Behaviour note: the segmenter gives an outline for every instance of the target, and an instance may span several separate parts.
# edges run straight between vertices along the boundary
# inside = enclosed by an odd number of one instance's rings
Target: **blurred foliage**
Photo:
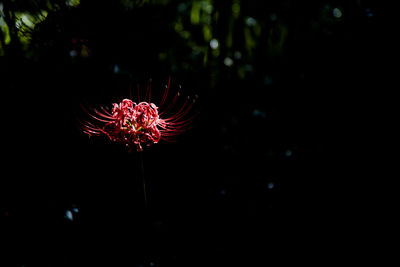
[[[220,64],[232,68],[239,77],[243,78],[254,70],[253,61],[255,57],[267,59],[284,54],[289,38],[310,38],[314,36],[296,36],[295,32],[290,32],[291,28],[298,26],[293,24],[303,16],[307,16],[308,21],[299,21],[299,23],[307,23],[306,28],[301,30],[306,34],[312,28],[323,34],[329,35],[338,24],[342,23],[347,14],[354,5],[362,11],[362,1],[325,1],[317,3],[312,6],[315,10],[310,10],[309,5],[303,7],[293,1],[271,1],[267,3],[261,3],[257,1],[228,0],[224,1],[202,0],[185,1],[161,0],[126,0],[97,2],[73,0],[35,0],[31,1],[13,0],[2,0],[0,4],[0,25],[1,29],[0,44],[0,54],[4,56],[9,46],[21,47],[21,51],[27,52],[33,46],[29,46],[32,32],[39,29],[38,24],[52,23],[45,21],[49,14],[68,16],[68,11],[75,8],[79,9],[81,5],[96,10],[108,7],[124,16],[134,15],[136,11],[163,8],[174,15],[169,19],[162,21],[173,30],[180,40],[174,40],[180,42],[187,49],[188,53],[179,63],[174,61],[168,51],[160,51],[156,58],[161,61],[170,61],[173,70],[182,69],[191,69],[200,63],[205,67],[211,64]],[[125,34],[136,34],[133,32],[125,32]]]
[[[22,50],[28,50],[31,35],[36,25],[45,20],[49,12],[55,12],[59,10],[79,6],[80,0],[34,0],[30,1],[16,0],[5,0],[0,2],[0,26],[1,30],[0,41],[0,55],[3,55],[9,46],[21,46]]]
[[[333,0],[300,2],[291,0],[258,1],[254,0],[195,0],[189,1],[167,0],[121,0],[117,1],[67,0],[1,0],[0,5],[0,55],[3,60],[0,64],[2,71],[14,65],[17,70],[22,62],[28,62],[52,73],[60,79],[70,80],[81,86],[75,93],[93,90],[108,90],[98,77],[112,77],[121,85],[149,78],[172,76],[178,80],[189,83],[203,91],[208,100],[224,98],[229,107],[234,107],[238,102],[253,103],[246,108],[251,110],[269,108],[273,120],[283,114],[283,105],[300,105],[297,98],[308,99],[312,94],[321,95],[319,88],[326,86],[333,90],[334,84],[327,81],[348,73],[353,66],[363,66],[363,54],[368,52],[375,31],[370,26],[375,17],[375,10],[371,1],[353,0],[349,1]],[[301,92],[295,88],[311,88]],[[291,113],[295,116],[302,116],[297,113]],[[348,63],[341,68],[344,61]]]

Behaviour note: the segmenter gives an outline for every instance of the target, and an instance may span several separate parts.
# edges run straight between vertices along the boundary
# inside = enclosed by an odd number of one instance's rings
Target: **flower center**
[[[135,143],[138,147],[142,143],[157,143],[160,139],[161,135],[158,126],[163,123],[158,114],[158,107],[152,103],[142,102],[137,104],[128,99],[124,99],[120,104],[115,104],[112,110],[112,114],[114,119],[113,124],[118,130],[125,140]]]

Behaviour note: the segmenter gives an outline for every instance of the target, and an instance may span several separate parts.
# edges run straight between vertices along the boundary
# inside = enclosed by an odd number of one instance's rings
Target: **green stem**
[[[143,187],[144,197],[145,207],[147,211],[147,199],[146,184],[144,172],[143,156],[142,153],[144,152],[139,152],[139,157],[141,168],[140,166],[141,170],[142,181]]]

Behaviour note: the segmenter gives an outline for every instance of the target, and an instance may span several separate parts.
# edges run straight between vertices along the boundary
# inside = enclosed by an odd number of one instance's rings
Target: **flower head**
[[[164,108],[167,98],[170,85],[170,81],[164,92],[159,107],[150,101],[151,93],[149,87],[146,93],[148,96],[148,102],[143,101],[137,103],[130,99],[124,99],[119,103],[113,103],[112,108],[103,106],[99,109],[93,109],[89,112],[85,107],[84,109],[92,120],[88,120],[81,123],[82,127],[82,131],[90,136],[106,136],[112,141],[124,144],[131,150],[135,147],[139,151],[143,150],[142,145],[147,145],[156,144],[161,140],[172,141],[174,136],[188,129],[193,116],[189,117],[187,116],[191,108],[193,101],[188,98],[179,109],[173,113],[171,112],[175,107],[179,96],[179,92],[175,95],[168,106],[160,112],[159,108]],[[140,101],[140,94],[138,94],[138,100]]]

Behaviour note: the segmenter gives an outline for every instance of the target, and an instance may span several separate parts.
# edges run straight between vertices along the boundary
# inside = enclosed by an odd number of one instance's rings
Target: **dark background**
[[[368,131],[379,101],[375,99],[380,32],[376,20],[380,15],[372,1],[289,1],[199,0],[186,2],[169,0],[139,1],[15,1],[1,1],[0,71],[5,135],[3,142],[5,157],[0,189],[1,242],[7,246],[0,259],[0,266],[258,266],[289,261],[322,264],[341,260],[353,254],[360,226],[352,220],[365,210],[370,211],[370,195],[357,195],[358,191],[370,182],[347,167],[355,165],[357,156],[369,149],[364,131]],[[129,154],[125,148],[102,139],[89,138],[80,132],[76,122],[85,115],[80,105],[108,105],[129,94],[129,88],[144,87],[151,81],[153,94],[157,99],[170,76],[173,82],[172,90],[182,85],[184,96],[199,96],[191,111],[199,114],[193,123],[194,128],[180,136],[175,143],[161,143],[145,149],[143,155],[149,202],[146,210],[144,205],[138,153]],[[34,22],[15,26],[24,13]]]

